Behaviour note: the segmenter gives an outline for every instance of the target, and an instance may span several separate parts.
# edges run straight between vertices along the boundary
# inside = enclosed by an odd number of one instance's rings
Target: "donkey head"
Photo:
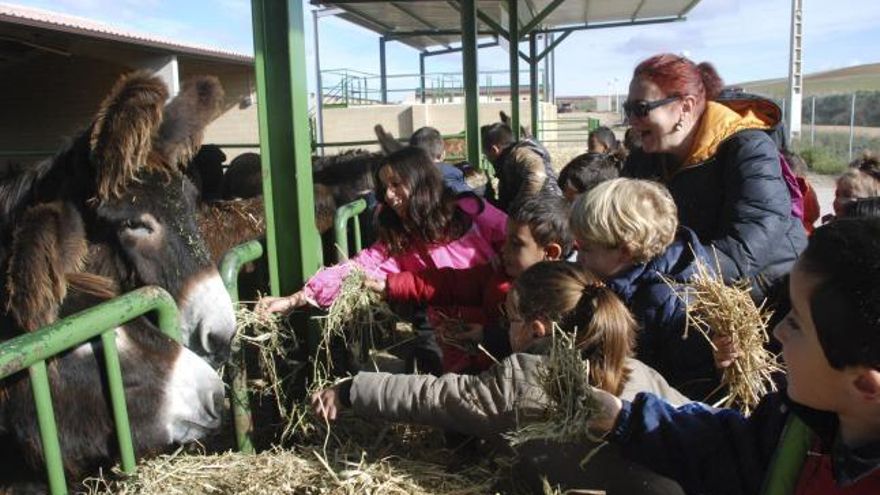
[[[178,163],[187,160],[199,146],[203,129],[217,111],[224,94],[215,78],[204,77],[185,85],[180,95],[166,108],[167,90],[161,80],[142,71],[121,78],[104,100],[90,129],[53,160],[0,187],[0,203],[7,217],[22,220],[35,208],[44,208],[48,202],[64,205],[63,215],[79,217],[88,253],[71,254],[66,235],[40,235],[45,223],[14,221],[12,247],[7,269],[7,308],[21,328],[33,330],[32,317],[14,294],[43,294],[45,299],[36,305],[44,310],[39,325],[55,319],[64,300],[64,273],[83,271],[111,278],[123,292],[149,283],[161,286],[174,296],[181,311],[181,324],[186,345],[196,352],[218,362],[226,356],[235,327],[231,301],[222,284],[217,268],[211,263],[196,224],[195,189],[179,170]],[[24,276],[33,266],[49,267],[42,281]],[[52,243],[43,248],[27,240],[42,238]],[[52,281],[52,291],[42,286]],[[33,213],[48,216],[53,212]]]

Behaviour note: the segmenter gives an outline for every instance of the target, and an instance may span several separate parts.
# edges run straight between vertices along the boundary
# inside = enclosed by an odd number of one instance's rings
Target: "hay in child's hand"
[[[323,333],[321,347],[324,351],[329,349],[331,338],[342,337],[349,348],[361,354],[360,358],[367,358],[369,349],[376,349],[375,332],[382,332],[386,327],[385,323],[394,320],[395,316],[380,294],[367,287],[365,283],[368,277],[364,270],[354,265],[347,276],[343,280],[338,295],[329,308],[323,322]],[[332,367],[329,352],[325,354],[328,358],[327,367]]]
[[[726,407],[738,406],[746,415],[755,407],[763,396],[777,389],[771,375],[782,370],[776,356],[765,348],[768,341],[767,325],[772,313],[763,306],[757,307],[749,294],[750,288],[744,284],[733,286],[725,285],[719,274],[720,269],[713,274],[704,262],[697,260],[696,273],[688,284],[677,293],[687,305],[687,324],[685,336],[689,327],[695,327],[712,345],[711,335],[731,337],[733,347],[738,354],[731,365],[723,370],[722,384],[728,386],[729,394],[717,404]]]
[[[576,343],[576,337],[561,330],[554,323],[549,355],[539,376],[540,385],[546,397],[547,405],[540,420],[529,424],[508,435],[508,440],[515,446],[531,440],[540,440],[562,442],[596,442],[601,441],[588,430],[588,422],[601,411],[601,403],[593,396],[592,387],[589,382],[590,368],[589,361],[584,359]]]

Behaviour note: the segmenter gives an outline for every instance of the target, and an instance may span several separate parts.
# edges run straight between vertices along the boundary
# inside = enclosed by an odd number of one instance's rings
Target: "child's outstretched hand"
[[[731,336],[724,336],[716,335],[711,339],[714,346],[713,355],[716,368],[723,369],[731,366],[736,358],[739,357],[739,353],[735,350]]]
[[[384,295],[386,288],[386,281],[383,279],[379,279],[368,277],[366,277],[364,281],[364,286],[368,289],[380,294]]]
[[[344,406],[341,401],[337,387],[330,387],[315,393],[311,396],[311,405],[313,412],[317,417],[326,421],[334,421],[338,415],[344,408]]]
[[[256,313],[280,313],[285,315],[291,312],[295,309],[304,306],[308,303],[307,299],[303,291],[299,291],[291,295],[280,297],[268,296],[261,298],[256,307]]]

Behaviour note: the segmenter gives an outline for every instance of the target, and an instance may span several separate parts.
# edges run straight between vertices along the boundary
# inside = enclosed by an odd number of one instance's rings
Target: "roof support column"
[[[515,140],[519,140],[520,120],[520,110],[519,105],[520,101],[519,90],[519,53],[518,49],[519,31],[518,6],[518,0],[508,0],[509,27],[508,25],[509,41],[508,46],[509,50],[510,82],[511,120],[513,134]]]
[[[538,75],[539,61],[537,51],[537,38],[538,34],[533,32],[529,36],[530,64],[530,94],[531,116],[531,134],[537,138],[539,129],[538,124],[539,120],[538,116],[539,110]]]
[[[255,64],[258,99],[258,109],[267,241],[271,291],[273,295],[288,294],[301,287],[309,276],[319,268],[321,263],[320,246],[315,220],[311,167],[305,54],[303,4],[300,0],[252,0]]]
[[[426,75],[425,64],[426,52],[420,52],[419,56],[420,78],[420,100],[423,105],[426,101],[425,93],[426,89]]]
[[[477,30],[477,17],[476,0],[461,0],[460,7],[462,34],[463,62],[463,72],[466,112],[466,137],[468,162],[479,169],[481,148],[480,144],[479,113],[478,65]]]
[[[386,46],[386,39],[383,35],[380,39],[380,71],[381,93],[381,100],[383,104],[387,104],[387,80],[386,57],[385,44]]]
[[[324,155],[324,147],[319,145],[324,143],[323,130],[323,94],[320,59],[319,24],[319,10],[312,10],[315,53],[316,102],[315,105],[315,140],[318,145],[316,149],[317,153],[322,156]]]

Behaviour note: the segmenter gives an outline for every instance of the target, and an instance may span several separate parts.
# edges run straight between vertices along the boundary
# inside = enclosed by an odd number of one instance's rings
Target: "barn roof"
[[[244,64],[253,64],[253,56],[213,47],[191,44],[124,29],[80,17],[34,8],[15,5],[0,2],[0,24],[12,25],[46,30],[61,33],[78,35],[156,49],[163,51],[189,55],[204,58]],[[35,41],[23,39],[17,41],[27,44]]]
[[[371,0],[311,0],[312,4],[340,9],[339,17],[422,51],[441,46],[447,48],[460,41],[460,23],[459,2],[452,0],[445,1],[435,0],[401,1]],[[701,0],[518,0],[518,6],[521,28],[534,26],[538,32],[559,31],[569,29],[597,28],[681,20]],[[478,30],[482,36],[492,35],[494,24],[507,29],[507,0],[477,0],[478,16]]]

